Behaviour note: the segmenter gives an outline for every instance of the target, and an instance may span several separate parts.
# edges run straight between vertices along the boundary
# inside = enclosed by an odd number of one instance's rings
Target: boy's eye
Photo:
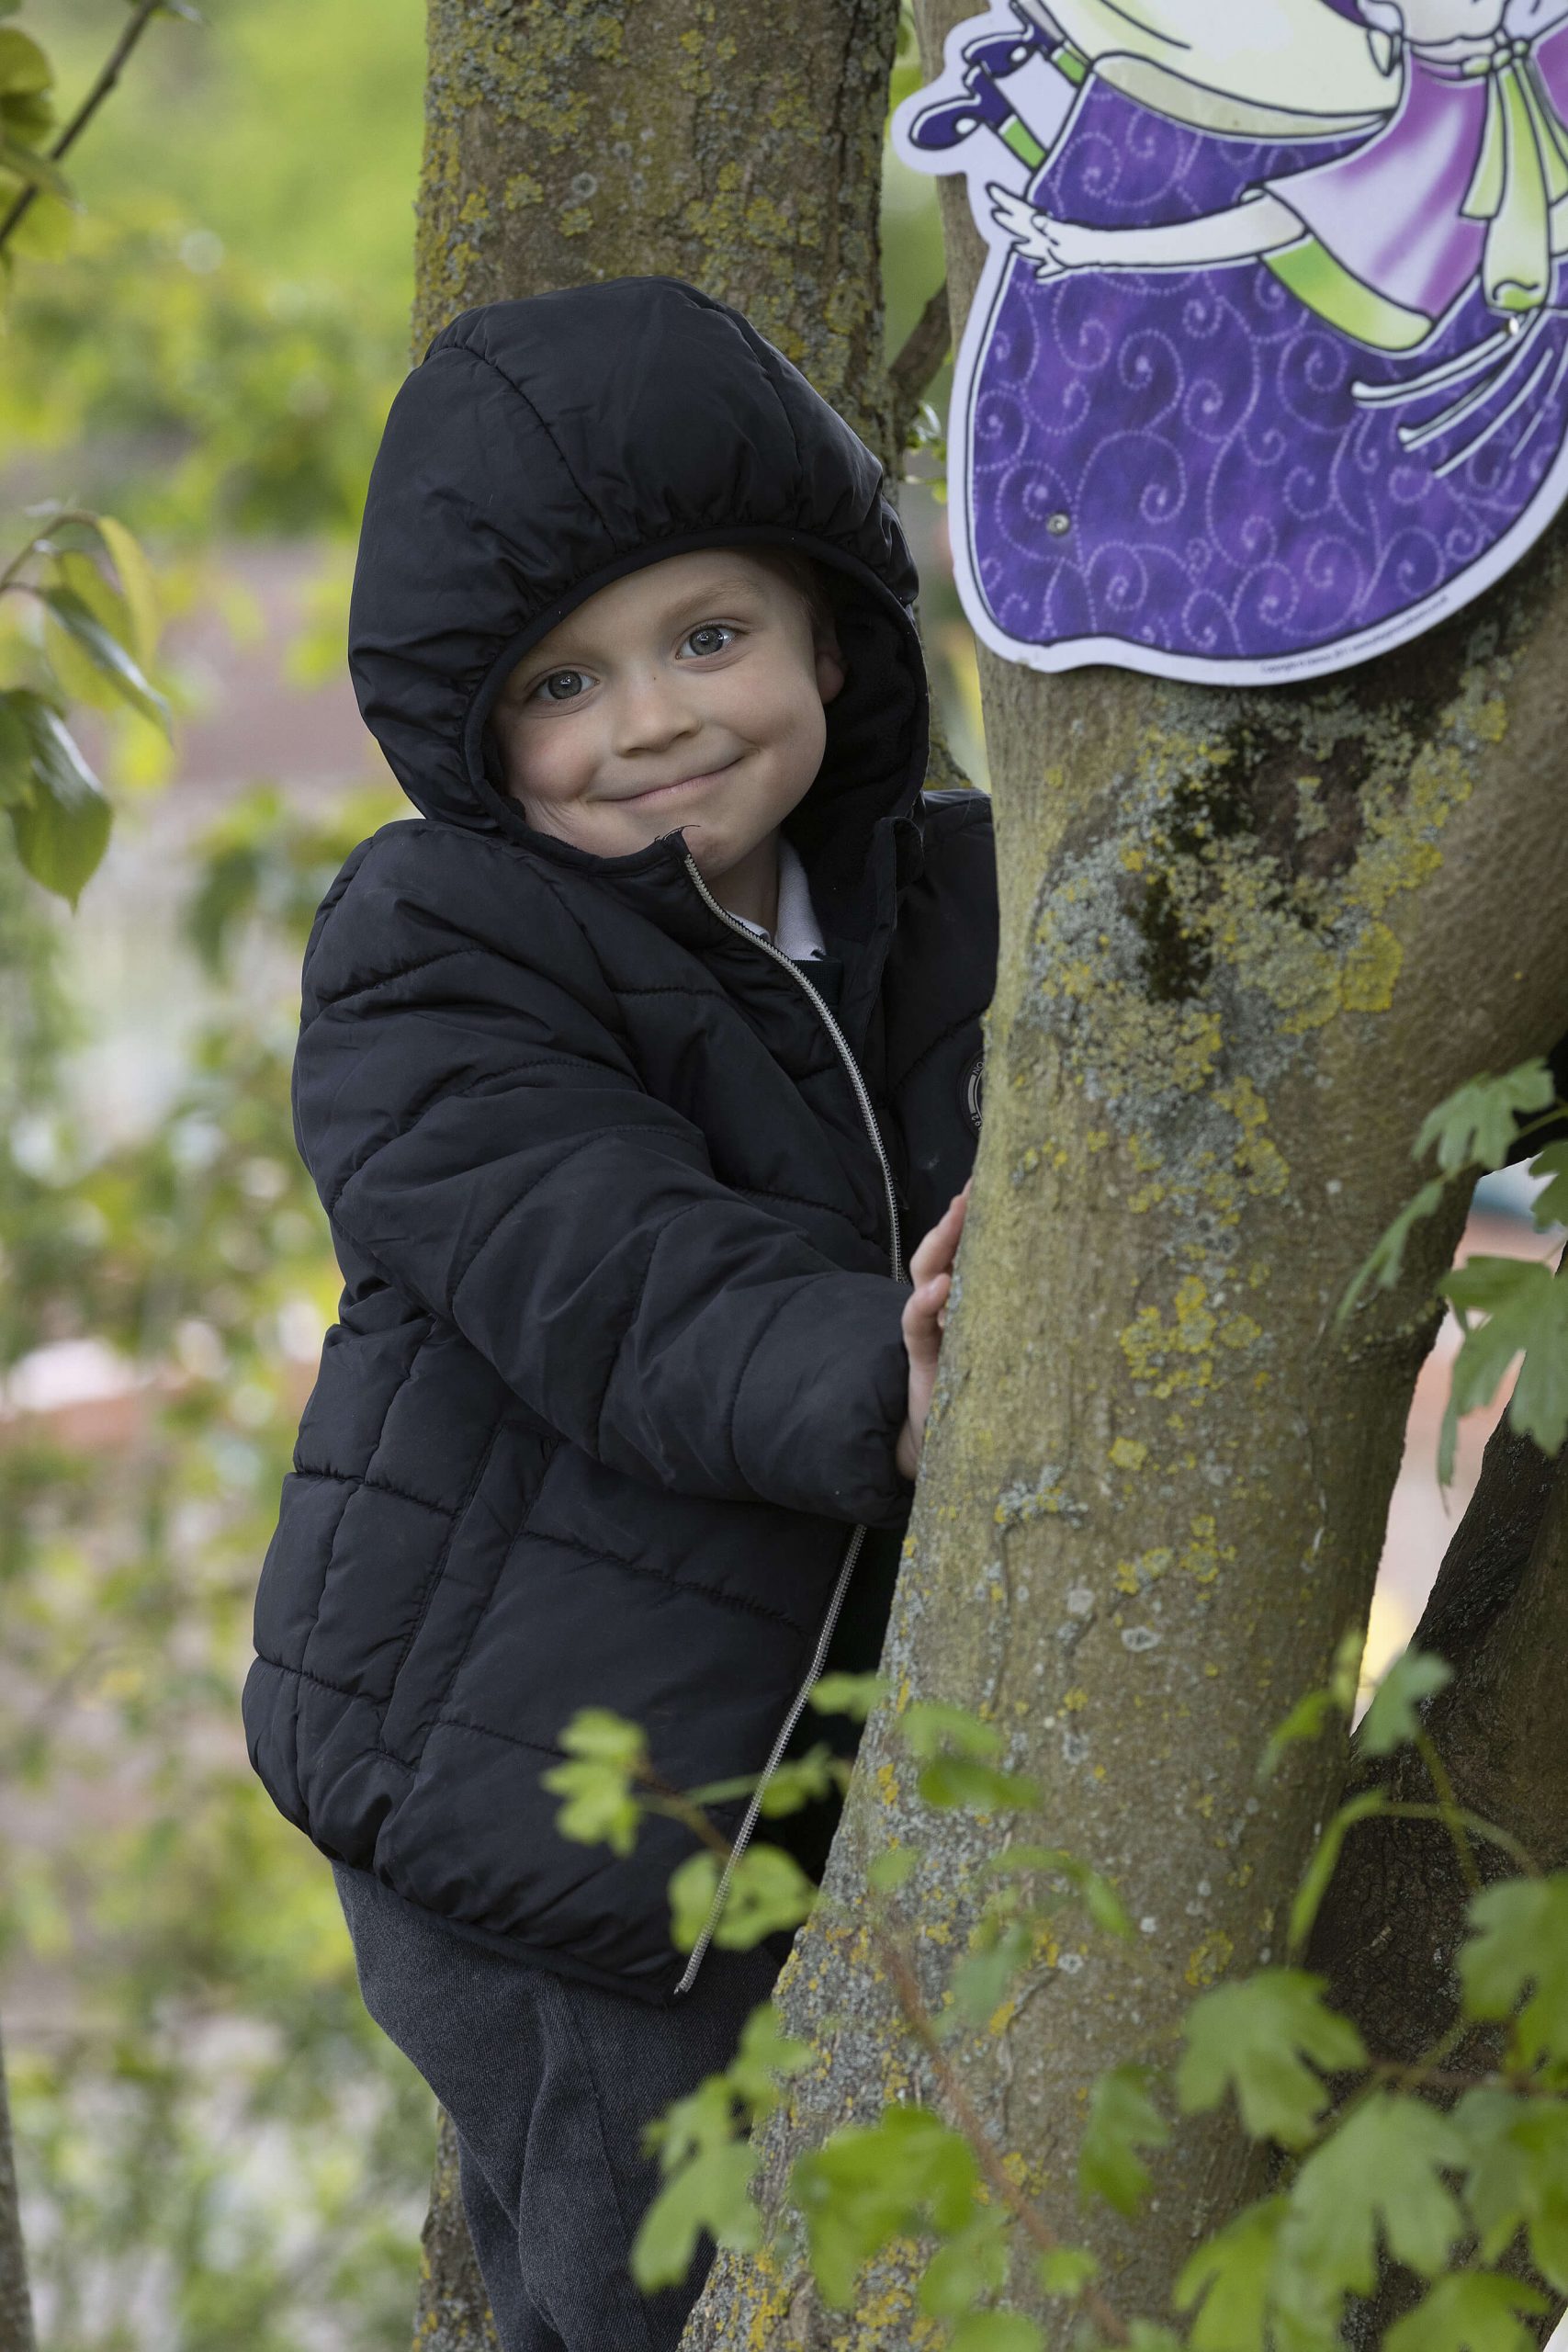
[[[717,640],[733,639],[737,633],[729,624],[703,624],[689,632],[684,643],[694,646],[700,657],[725,650],[725,645]],[[703,644],[702,639],[710,640]]]
[[[577,698],[586,684],[584,673],[572,670],[561,670],[548,674],[539,682],[533,691],[533,698],[543,697],[557,702]]]

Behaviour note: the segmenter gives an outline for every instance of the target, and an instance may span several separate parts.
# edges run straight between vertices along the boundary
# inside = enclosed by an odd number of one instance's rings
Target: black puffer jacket
[[[857,1525],[876,1531],[840,1618],[874,1664],[908,1492],[893,1462],[905,1395],[897,1230],[918,1238],[968,1174],[977,1122],[980,1016],[994,986],[995,881],[987,803],[979,794],[921,796],[927,712],[909,557],[873,457],[794,368],[736,312],[672,278],[625,279],[469,311],[439,334],[395,401],[369,491],[351,621],[351,664],[364,713],[422,817],[387,826],[352,854],[319,910],[307,951],[294,1096],[298,1143],[325,1203],[344,1281],[261,1580],[244,1713],[253,1760],[278,1805],[322,1848],[482,1940],[656,2004],[676,1998],[696,1970],[670,1942],[666,1882],[692,1842],[678,1824],[650,1820],[629,1858],[562,1839],[540,1779],[573,1712],[602,1704],[641,1722],[659,1770],[682,1787],[758,1771],[785,1741],[850,1584]],[[675,833],[634,855],[604,860],[533,831],[497,786],[486,713],[521,652],[607,581],[684,548],[793,545],[831,568],[847,670],[819,777],[789,822],[843,987],[836,1023],[798,973],[712,902]]]

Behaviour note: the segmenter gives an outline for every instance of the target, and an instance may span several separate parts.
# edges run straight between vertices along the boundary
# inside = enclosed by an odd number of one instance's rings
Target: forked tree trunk
[[[1101,2064],[1157,2049],[1195,1988],[1279,1949],[1283,1911],[1345,1755],[1303,1749],[1259,1803],[1253,1772],[1266,1733],[1367,1610],[1412,1386],[1432,1325],[1420,1301],[1455,1237],[1461,1204],[1427,1228],[1403,1285],[1332,1338],[1333,1305],[1411,1182],[1409,1140],[1424,1110],[1465,1076],[1547,1047],[1565,1026],[1568,955],[1554,763],[1568,716],[1563,535],[1559,531],[1481,605],[1412,648],[1322,685],[1224,695],[1098,670],[1054,682],[981,656],[1005,899],[976,1194],[906,1569],[887,1648],[895,1709],[870,1724],[828,1887],[852,1905],[868,1856],[897,1837],[929,1855],[897,1899],[933,2000],[976,1908],[974,1870],[1004,1825],[928,1815],[916,1802],[893,1714],[917,1696],[980,1708],[1009,1732],[1010,1763],[1043,1782],[1048,1834],[1114,1875],[1144,1930],[1130,1955],[1070,1932],[1025,1984],[1006,2030],[963,2052],[976,2099],[1060,2236],[1093,2242],[1120,2307],[1159,2312],[1183,2254],[1247,2188],[1248,2156],[1222,2123],[1185,2127],[1159,2166],[1158,2204],[1136,2227],[1079,2215],[1071,2177],[1083,2088]],[[645,0],[636,12],[433,0],[430,132],[421,218],[421,334],[465,302],[605,275],[669,268],[743,306],[873,441],[886,447],[874,221],[893,9],[831,0],[725,17],[691,0]],[[804,1935],[780,1987],[787,2025],[822,2049],[763,2136],[763,2202],[776,2210],[791,2156],[835,2123],[929,2086],[886,1978],[823,1912]],[[806,2280],[721,2257],[687,2334],[689,2346],[899,2348],[919,2341],[913,2248],[880,2265],[852,2315],[821,2314]],[[973,289],[981,254],[960,188],[941,190],[955,318]],[[927,59],[961,7],[921,0]],[[443,2352],[464,2340],[432,2323],[418,2340]]]

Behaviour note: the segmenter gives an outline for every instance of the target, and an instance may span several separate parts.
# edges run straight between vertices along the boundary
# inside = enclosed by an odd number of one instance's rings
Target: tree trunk
[[[430,2208],[422,2234],[421,2284],[412,2340],[417,2352],[500,2352],[499,2338],[474,2256],[460,2196],[457,2139],[449,2116],[440,2116]]]
[[[1119,2311],[1161,2315],[1184,2255],[1252,2188],[1255,2160],[1224,2118],[1183,2124],[1156,2165],[1156,2203],[1136,2224],[1078,2211],[1073,2167],[1084,2090],[1101,2066],[1162,2048],[1195,1989],[1280,1953],[1284,1911],[1346,1764],[1326,1744],[1302,1749],[1260,1798],[1254,1773],[1267,1733],[1367,1613],[1415,1376],[1436,1319],[1421,1304],[1455,1241],[1462,1204],[1431,1223],[1403,1282],[1334,1337],[1332,1309],[1374,1238],[1414,1187],[1409,1144],[1423,1112],[1465,1077],[1549,1047],[1568,1005],[1567,847],[1553,803],[1568,686],[1559,651],[1568,605],[1562,527],[1479,605],[1414,646],[1324,684],[1226,694],[1095,669],[1052,680],[980,655],[1005,910],[977,1181],[908,1557],[884,1660],[896,1697],[869,1725],[826,1887],[852,1907],[870,1856],[894,1839],[923,1848],[928,1860],[895,1899],[932,2004],[978,1906],[973,1872],[1009,1826],[922,1808],[897,1735],[897,1714],[916,1698],[976,1707],[1008,1732],[1007,1764],[1043,1784],[1045,1834],[1114,1877],[1143,1932],[1132,1952],[1070,1932],[1025,1983],[1005,2030],[957,2046],[973,2098],[1058,2237],[1092,2244]],[[777,2214],[791,2157],[833,2127],[933,2087],[863,1935],[817,1915],[780,1981],[785,2026],[822,2050],[762,2134],[761,2200]],[[756,2341],[870,2351],[923,2340],[912,2300],[922,2257],[909,2246],[869,2272],[852,2315],[819,2313],[803,2279],[733,2257],[716,2264],[686,2342],[731,2352]],[[982,256],[961,186],[941,187],[954,318],[963,315]],[[917,0],[928,66],[962,5]],[[1044,2319],[1051,2308],[1025,2278],[1013,2300]]]
[[[430,0],[426,137],[417,211],[415,348],[468,305],[627,274],[671,273],[742,309],[877,450],[886,448],[889,393],[883,363],[879,224],[881,153],[898,0],[794,0],[788,8],[722,9],[712,0],[641,0],[634,9],[606,9],[599,0]]]
[[[622,275],[671,273],[740,308],[884,457],[902,444],[897,420],[913,405],[908,385],[896,393],[884,367],[879,211],[886,93],[897,40],[897,0],[793,0],[790,7],[724,12],[708,0],[643,0],[632,10],[607,10],[595,0],[430,0],[426,136],[417,213],[414,355],[452,315],[472,304]],[[419,2352],[468,2352],[495,2339],[457,2195],[455,2152],[447,2126],[438,2151],[416,2343]]]
[[[1425,1722],[1460,1804],[1511,1833],[1544,1871],[1568,1866],[1568,1717],[1562,1704],[1562,1661],[1568,1640],[1568,1451],[1550,1461],[1504,1422],[1490,1440],[1479,1485],[1448,1552],[1413,1643],[1452,1664],[1455,1679],[1425,1708]],[[1438,1824],[1370,1819],[1348,1838],[1313,1936],[1309,1963],[1328,1978],[1332,2001],[1356,2018],[1371,2048],[1388,2058],[1414,2061],[1445,2036],[1455,2019],[1453,1963],[1471,1892],[1454,1839]],[[1382,1787],[1395,1802],[1432,1803],[1434,1792],[1418,1754],[1408,1747],[1357,1763],[1348,1793]],[[1416,2297],[1411,2273],[1389,2272],[1378,2299],[1356,2313],[1350,2341],[1370,2346]],[[1445,2060],[1457,2073],[1495,2064],[1501,2036],[1477,2028]],[[1499,1849],[1477,1838],[1471,1845],[1474,1869],[1484,1883],[1517,1867]],[[1547,2315],[1525,2323],[1546,2343],[1564,2305],[1533,2271],[1522,2271],[1550,2299]]]
[[[3,2052],[0,2048],[0,2352],[37,2352],[20,2220],[18,2188],[16,2175]]]

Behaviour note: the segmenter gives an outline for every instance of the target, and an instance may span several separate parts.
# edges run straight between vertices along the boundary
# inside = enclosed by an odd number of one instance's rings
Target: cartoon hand
[[[1023,198],[996,184],[987,184],[987,193],[992,199],[992,215],[1013,240],[1016,252],[1035,265],[1035,276],[1045,282],[1095,260],[1096,232],[1061,220],[1033,208]]]

